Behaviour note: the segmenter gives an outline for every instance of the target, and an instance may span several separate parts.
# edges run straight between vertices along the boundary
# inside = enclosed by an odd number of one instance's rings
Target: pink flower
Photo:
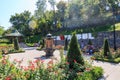
[[[7,61],[6,60],[2,60],[2,64],[5,64],[3,65],[7,64]]]
[[[53,60],[51,60],[47,63],[49,64],[53,64]]]
[[[38,59],[34,61],[34,63],[38,63],[40,61]]]
[[[44,60],[41,60],[41,63],[44,63]]]
[[[19,67],[22,69],[25,67],[21,66]]]
[[[70,62],[66,62],[67,66],[69,63]]]
[[[90,68],[86,68],[86,71],[90,71],[92,69]]]
[[[24,67],[24,71],[30,70],[28,68],[28,67]]]
[[[8,76],[4,79],[7,80],[12,80],[10,76]]]
[[[75,61],[74,59],[74,63],[77,63],[76,59]]]
[[[48,70],[49,69],[53,68],[53,66],[48,66]]]

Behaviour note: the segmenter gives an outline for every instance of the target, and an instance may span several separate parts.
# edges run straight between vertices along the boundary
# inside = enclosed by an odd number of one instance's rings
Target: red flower
[[[66,62],[67,66],[69,63],[70,62]]]
[[[53,60],[51,60],[47,63],[49,64],[53,64]]]
[[[86,68],[86,71],[90,71],[92,69],[90,68]]]
[[[27,71],[29,69],[26,67],[24,67],[24,71]]]
[[[19,67],[22,69],[25,67],[21,66]]]
[[[6,60],[2,60],[2,64],[5,64],[3,65],[7,64],[7,61]]]
[[[53,66],[48,66],[48,70],[49,69],[53,68]]]
[[[35,68],[34,64],[30,65],[32,66],[28,66],[28,67],[30,70],[34,70]]]
[[[38,63],[40,61],[38,59],[34,61],[34,63]]]
[[[41,60],[41,63],[44,63],[44,60]]]
[[[75,61],[74,59],[74,63],[77,63],[76,59]]]
[[[4,79],[7,80],[12,80],[10,76],[8,76]]]

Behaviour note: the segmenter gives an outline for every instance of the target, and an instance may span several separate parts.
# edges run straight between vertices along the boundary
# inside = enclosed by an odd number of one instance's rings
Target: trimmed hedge
[[[101,58],[96,58],[95,60],[103,61],[107,62],[116,63],[120,63],[120,58],[111,59]]]

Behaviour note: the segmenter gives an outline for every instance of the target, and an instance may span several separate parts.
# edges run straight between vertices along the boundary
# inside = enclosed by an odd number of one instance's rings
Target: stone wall
[[[113,38],[113,32],[100,32],[102,33],[98,33],[97,37],[95,39],[91,39],[92,42],[95,47],[97,47],[101,48],[103,45],[104,39],[107,38],[109,42],[110,47],[113,47],[114,45],[114,38],[113,40],[114,36]],[[120,31],[116,31],[116,46],[120,48]],[[64,45],[64,40],[56,40],[55,43],[57,45]],[[83,40],[84,45],[87,45],[88,41],[88,39],[80,39],[79,41],[78,39],[79,45]],[[70,40],[69,39],[69,41],[70,41]]]

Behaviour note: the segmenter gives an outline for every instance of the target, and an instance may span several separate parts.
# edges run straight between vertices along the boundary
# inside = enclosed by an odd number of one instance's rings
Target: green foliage
[[[110,51],[109,44],[107,39],[104,40],[103,48],[104,48],[103,52],[104,56],[111,56]]]
[[[34,44],[36,43],[26,43],[26,45],[30,47],[34,47]]]
[[[29,65],[25,67],[26,66],[20,66],[20,65],[22,61],[22,60],[13,59],[15,60],[13,61],[15,62],[11,63],[7,60],[9,60],[7,56],[2,57],[0,54],[0,79],[3,80],[95,80],[99,78],[103,73],[103,70],[101,68],[97,67],[89,67],[89,72],[87,68],[86,71],[82,72],[76,72],[76,70],[72,69],[69,68],[69,64],[66,63],[66,60],[64,60],[60,63],[55,65],[53,64],[53,60],[49,61],[46,67],[45,67],[43,62],[45,61],[39,60],[33,61],[29,61]]]
[[[4,32],[5,30],[4,29],[1,25],[0,27],[0,37]]]
[[[21,48],[18,50],[12,49],[8,50],[8,54],[13,53],[22,53],[26,51]]]
[[[82,65],[84,65],[84,61],[82,55],[80,51],[80,48],[78,43],[77,38],[75,33],[73,33],[69,46],[68,52],[67,55],[67,61],[69,62],[70,66],[70,68],[73,68],[74,62],[75,59],[76,61],[76,62]]]
[[[98,80],[98,78],[100,78],[103,74],[103,69],[100,67],[93,67],[93,69],[89,71],[87,71],[82,74],[78,75],[79,76],[75,79],[73,80]]]
[[[91,70],[94,80],[96,80],[102,76],[103,74],[103,69],[100,67],[96,67]]]
[[[15,50],[19,50],[19,46],[18,39],[17,37],[15,38],[14,39],[14,48]]]
[[[120,58],[116,58],[114,61],[117,63],[119,63],[120,62]]]
[[[68,40],[69,39],[65,38],[64,49],[65,50],[69,49],[68,48]]]
[[[38,43],[41,38],[41,35],[36,35],[32,36],[26,36],[25,38],[25,42],[28,43]]]
[[[103,54],[103,50],[100,50],[100,52],[95,52],[94,55],[95,59],[98,60],[107,62],[118,63],[120,62],[120,57],[119,59],[120,55],[120,49],[117,49],[119,50],[113,51],[111,50],[109,54],[107,55],[109,56],[104,56]]]
[[[105,58],[96,58],[96,60],[108,62],[115,63],[120,63],[120,58],[109,59]]]
[[[42,50],[45,46],[44,38],[43,40],[42,38],[39,42],[40,44],[38,48],[36,49],[38,50]]]
[[[10,43],[11,42],[7,39],[3,38],[1,39],[0,40],[0,45],[2,45],[6,44],[6,45]]]
[[[44,13],[46,9],[46,0],[38,0],[36,4],[37,8],[37,10],[35,12],[35,17],[39,18],[38,19],[42,17],[43,17]]]
[[[91,39],[89,39],[88,44],[88,45],[92,45],[92,43]]]
[[[66,15],[67,3],[63,1],[61,1],[57,4],[58,12],[57,14],[58,16],[57,15],[58,21],[59,19],[62,24],[64,28],[65,25],[64,24]]]
[[[19,14],[17,12],[16,14],[11,16],[10,20],[9,20],[12,25],[15,25],[13,26],[12,27],[18,30],[19,31],[21,31],[19,32],[25,35],[27,35],[31,34],[32,30],[31,32],[28,24],[31,17],[31,13],[29,11],[25,11]]]
[[[91,73],[89,72],[85,72],[79,76],[77,76],[79,77],[73,80],[96,80],[94,79],[93,78],[93,77]]]

